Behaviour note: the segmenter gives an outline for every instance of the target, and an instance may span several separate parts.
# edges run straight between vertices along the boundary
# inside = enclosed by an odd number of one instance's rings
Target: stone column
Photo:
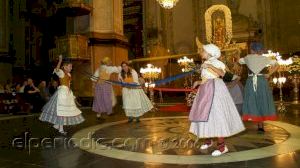
[[[143,1],[144,5],[144,25],[143,32],[144,38],[143,42],[144,48],[144,56],[146,56],[150,54],[149,51],[150,53],[151,48],[159,42],[160,43],[162,43],[162,30],[163,32],[162,24],[163,26],[161,11],[162,10],[159,4],[155,1]]]
[[[91,68],[93,73],[97,67],[98,67],[102,58],[106,57],[110,57],[114,65],[120,65],[122,61],[127,61],[128,57],[128,51],[127,49],[128,41],[123,33],[123,0],[94,0],[92,3],[93,8],[90,19],[89,45],[89,49],[91,57]]]
[[[168,10],[164,9],[165,10],[161,10],[161,19],[162,27],[162,42],[164,47],[172,53],[174,53],[174,46],[173,25],[173,12],[172,10]]]

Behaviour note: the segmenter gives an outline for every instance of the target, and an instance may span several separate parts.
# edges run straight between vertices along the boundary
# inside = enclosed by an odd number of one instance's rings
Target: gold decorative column
[[[299,104],[299,84],[300,78],[298,74],[294,74],[292,78],[294,86],[293,93],[294,94],[293,97],[293,102],[291,103],[295,104]]]

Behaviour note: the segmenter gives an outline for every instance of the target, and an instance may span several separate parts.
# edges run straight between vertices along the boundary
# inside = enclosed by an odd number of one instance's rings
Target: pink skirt
[[[209,109],[207,113],[207,120],[198,120],[200,121],[194,120],[193,122],[191,115],[190,117],[191,123],[189,131],[195,135],[200,138],[226,137],[228,137],[237,134],[246,129],[245,128],[231,96],[225,84],[222,79],[215,79],[207,82],[213,82],[213,93],[203,94],[207,97],[200,97],[201,93],[198,93],[193,104],[192,111],[191,112],[193,116],[197,116],[197,113],[203,114],[203,110]],[[206,87],[210,89],[206,90],[199,90],[199,92],[210,92],[212,87]],[[203,84],[208,86],[207,83]],[[213,100],[211,102],[207,100]],[[200,104],[204,104],[200,106]]]

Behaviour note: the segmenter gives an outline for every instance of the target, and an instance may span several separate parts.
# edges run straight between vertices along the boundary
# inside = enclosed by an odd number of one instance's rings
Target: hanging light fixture
[[[163,8],[168,9],[172,9],[176,4],[179,0],[157,0],[157,1]]]

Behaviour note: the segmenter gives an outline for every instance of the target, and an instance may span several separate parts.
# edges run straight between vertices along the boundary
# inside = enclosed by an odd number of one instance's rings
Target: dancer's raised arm
[[[59,60],[57,65],[55,69],[56,71],[60,69],[62,62],[62,55],[59,55]]]

